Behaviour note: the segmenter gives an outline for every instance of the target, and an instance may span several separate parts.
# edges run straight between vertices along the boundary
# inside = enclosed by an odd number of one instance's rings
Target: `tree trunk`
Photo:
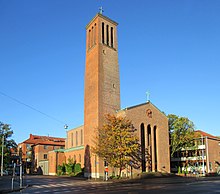
[[[120,166],[119,173],[119,177],[121,177],[122,168]]]

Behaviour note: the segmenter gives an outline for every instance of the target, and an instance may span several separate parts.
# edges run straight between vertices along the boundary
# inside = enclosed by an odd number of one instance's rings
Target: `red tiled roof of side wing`
[[[217,137],[212,135],[200,130],[196,130],[195,132],[196,134],[200,134],[202,136],[206,137],[206,136],[211,138],[215,138],[220,139]]]
[[[30,134],[30,138],[28,138],[33,140],[38,139],[42,139],[46,140],[44,139],[49,140],[55,140],[53,139],[57,140],[61,140],[61,141],[66,139],[64,138],[54,137],[48,136],[44,136],[34,135]]]
[[[48,141],[45,141],[41,142],[35,143],[35,145],[52,145],[61,146],[65,146],[65,141],[60,142]]]
[[[41,144],[45,145],[43,144],[48,145],[58,145],[62,146],[65,145],[65,138],[59,138],[55,137],[45,136],[33,135],[31,133],[29,139],[26,140],[22,143],[31,144]]]

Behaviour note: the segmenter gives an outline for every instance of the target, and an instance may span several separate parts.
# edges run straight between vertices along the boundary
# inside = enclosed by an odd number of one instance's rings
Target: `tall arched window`
[[[147,143],[148,141],[148,146],[151,146],[151,129],[150,125],[147,126],[147,130],[148,138],[147,136],[148,140]]]
[[[146,161],[145,156],[146,158],[145,153],[145,130],[143,122],[140,126],[141,136],[141,146],[142,160],[142,172],[145,172],[146,170]]]
[[[152,147],[151,132],[151,127],[149,124],[147,127],[147,139],[148,145],[147,145],[149,157],[150,163],[147,165],[149,165],[148,170],[151,171],[152,171]]]
[[[154,126],[154,131],[153,129],[154,135],[154,146],[153,144],[154,148],[154,152],[155,162],[155,171],[157,171],[157,141],[156,143],[157,139],[156,132],[157,128],[158,127]]]

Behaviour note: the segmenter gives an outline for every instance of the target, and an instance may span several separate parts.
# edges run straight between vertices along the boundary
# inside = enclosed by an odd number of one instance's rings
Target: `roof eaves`
[[[100,17],[112,23],[117,26],[118,24],[118,23],[108,17],[103,15],[104,14],[97,13],[90,21],[86,26],[86,30],[94,20],[98,17]]]
[[[165,113],[160,110],[159,108],[149,101],[144,103],[142,103],[137,105],[131,106],[120,110],[128,110],[139,107],[139,106],[148,105],[146,104],[151,104],[153,106],[160,112],[165,116],[167,117]]]

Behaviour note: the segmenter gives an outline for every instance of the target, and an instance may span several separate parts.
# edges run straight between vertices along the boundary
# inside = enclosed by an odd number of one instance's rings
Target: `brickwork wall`
[[[19,155],[20,148],[22,152],[22,161],[26,161],[27,155],[27,150],[28,152],[26,143],[22,143],[18,144],[17,154]]]
[[[98,18],[96,18],[92,24],[87,28],[87,32],[86,41],[87,42],[86,47],[86,58],[85,79],[85,84],[84,105],[84,130],[85,134],[84,136],[85,146],[91,144],[91,135],[93,135],[94,127],[95,129],[98,125],[98,89],[99,69],[99,55],[98,42],[95,43],[91,49],[89,46],[89,31],[91,27],[95,24],[98,26]],[[99,36],[99,31],[97,29],[95,36],[97,41]]]
[[[37,162],[36,165],[37,168],[39,165],[39,161],[44,160],[48,160],[48,152],[53,151],[55,149],[60,149],[61,147],[61,146],[45,145],[38,145],[34,146],[35,161]],[[44,158],[44,155],[47,155],[47,158]]]
[[[208,157],[207,163],[206,165],[206,169],[209,169],[209,173],[210,172],[216,172],[217,170],[217,166],[215,162],[216,161],[220,162],[220,140],[209,138],[208,137],[206,146],[206,150]],[[207,145],[208,143],[208,147]],[[209,164],[209,168],[208,167]]]
[[[52,151],[48,153],[49,167],[49,175],[56,175],[57,173],[57,166],[60,165],[61,165],[66,162],[65,154],[62,152],[60,152]]]
[[[85,152],[84,149],[80,149],[80,150],[69,151],[65,151],[65,154],[66,162],[68,162],[68,159],[74,159],[72,160],[77,162],[75,163],[80,163],[83,168],[84,164],[84,156]]]
[[[68,131],[67,132],[66,146],[66,150],[67,149],[75,147],[84,145],[84,126],[80,126],[80,127],[75,128]]]
[[[57,171],[56,170],[57,165],[56,167],[56,154],[58,153],[54,152],[50,152],[48,153],[49,165],[48,163],[49,167],[49,175],[56,175]]]
[[[86,49],[86,58],[85,81],[85,86],[84,109],[84,139],[85,151],[88,156],[89,153],[90,162],[91,164],[92,177],[94,172],[97,172],[103,175],[104,169],[103,161],[99,160],[95,155],[91,154],[90,148],[94,145],[93,141],[96,136],[95,134],[98,127],[102,125],[105,113],[115,113],[115,111],[120,109],[120,95],[119,72],[118,66],[117,37],[117,30],[116,28],[117,24],[111,20],[101,15],[97,14],[87,26]],[[106,32],[106,27],[108,24],[109,28],[114,27],[114,39],[113,48],[109,45],[103,44],[102,39],[102,23],[104,22]],[[95,34],[92,35],[95,40],[91,40],[91,38],[92,30]],[[86,159],[89,157],[85,155]],[[105,37],[107,35],[105,31]],[[96,161],[91,163],[90,161]],[[99,164],[96,166],[93,164]]]

